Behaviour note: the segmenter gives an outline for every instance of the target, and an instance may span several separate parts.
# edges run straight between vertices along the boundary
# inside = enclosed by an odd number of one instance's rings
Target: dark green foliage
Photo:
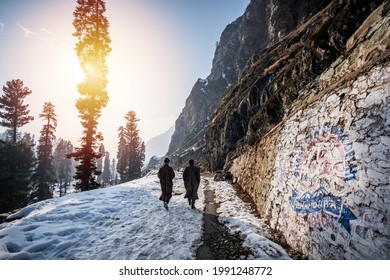
[[[17,129],[23,126],[35,118],[29,115],[28,104],[23,104],[24,100],[32,91],[28,88],[23,86],[23,81],[17,78],[17,80],[6,81],[6,86],[3,86],[3,90],[4,94],[0,98],[0,110],[1,126],[9,128],[12,135],[12,142],[16,144],[17,138]]]
[[[1,126],[8,128],[11,135],[11,142],[0,141],[0,213],[11,211],[23,207],[29,203],[30,184],[30,180],[35,162],[34,145],[34,141],[28,133],[21,140],[17,129],[23,126],[33,120],[33,116],[29,116],[28,104],[24,104],[24,99],[32,92],[28,88],[24,86],[22,81],[18,79],[5,82],[7,86],[3,86],[3,94],[0,98],[0,110]]]
[[[141,177],[141,171],[145,157],[145,145],[139,136],[139,131],[137,128],[137,124],[138,120],[134,111],[130,111],[125,115],[126,123],[126,127],[119,127],[119,138],[118,151],[117,160],[118,158],[117,168],[118,174],[119,172],[121,182],[124,182],[139,178]]]
[[[95,151],[97,147],[94,145],[83,145],[83,147],[75,149],[75,152],[67,155],[68,158],[75,158],[76,161],[79,161],[79,165],[76,166],[76,170],[75,174],[74,179],[78,180],[75,186],[77,190],[84,191],[99,188],[100,184],[96,182],[96,176],[98,176],[102,173],[96,168],[96,159],[100,158],[101,155]]]
[[[125,174],[126,170],[126,158],[128,157],[127,153],[127,145],[125,137],[125,130],[123,126],[120,126],[118,130],[119,133],[118,134],[119,141],[118,145],[117,158],[118,160],[116,168],[117,168],[117,172],[122,178],[122,174]]]
[[[8,212],[25,206],[29,203],[30,181],[35,161],[35,157],[33,149],[33,141],[29,135],[27,135],[16,143],[0,141],[0,213]]]
[[[46,102],[43,108],[43,112],[39,116],[45,123],[42,128],[38,146],[37,151],[38,162],[37,167],[32,178],[33,183],[32,200],[34,201],[38,201],[46,199],[51,198],[53,194],[51,186],[56,182],[56,178],[55,171],[53,164],[53,157],[52,153],[53,147],[53,142],[55,139],[55,132],[57,124],[56,115],[54,111],[54,105],[50,102]]]

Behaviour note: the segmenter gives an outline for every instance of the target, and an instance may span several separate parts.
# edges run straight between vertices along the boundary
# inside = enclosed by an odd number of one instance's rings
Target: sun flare
[[[83,72],[77,57],[72,55],[71,57],[68,57],[64,63],[64,69],[66,73],[66,75],[70,76],[69,78],[78,83],[82,82],[85,78],[85,74]]]

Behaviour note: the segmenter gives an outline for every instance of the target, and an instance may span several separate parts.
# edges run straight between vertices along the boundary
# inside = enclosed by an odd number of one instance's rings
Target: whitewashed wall
[[[297,105],[286,119],[255,146],[250,148],[240,157],[234,161],[232,171],[238,178],[238,182],[252,197],[260,214],[269,220],[272,228],[278,231],[293,249],[301,252],[311,259],[390,259],[390,62],[382,56],[389,56],[390,34],[389,27],[390,17],[379,9],[349,42],[350,51],[348,56],[339,60],[317,80],[318,89]]]
[[[359,77],[350,87],[340,88],[320,99],[303,110],[299,111],[286,121],[283,127],[275,163],[274,176],[264,212],[271,212],[271,226],[286,233],[285,237],[288,243],[297,248],[301,248],[305,254],[316,259],[329,258],[344,259],[375,259],[390,258],[390,82],[390,66],[374,68],[371,72]],[[275,204],[281,205],[282,211],[276,208]]]

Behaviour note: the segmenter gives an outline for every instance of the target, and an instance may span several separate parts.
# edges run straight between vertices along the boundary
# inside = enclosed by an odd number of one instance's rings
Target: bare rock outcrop
[[[238,156],[243,148],[252,145],[260,139],[276,125],[281,122],[292,104],[298,97],[298,92],[312,81],[347,51],[346,45],[348,40],[357,30],[374,9],[384,1],[369,1],[339,0],[333,1],[276,43],[254,55],[238,81],[230,87],[213,113],[206,131],[206,151],[209,156],[211,170],[229,168],[233,159]]]
[[[173,158],[172,163],[179,167],[185,165],[189,158],[194,158],[203,168],[210,169],[205,143],[205,129],[209,123],[210,117],[226,92],[240,77],[248,65],[248,62],[253,63],[252,56],[261,50],[275,43],[295,29],[330,2],[330,0],[315,0],[311,1],[295,0],[291,1],[271,0],[252,0],[243,15],[225,28],[217,45],[210,75],[204,79],[198,79],[194,85],[183,109],[175,124],[175,131],[172,137],[167,155]]]

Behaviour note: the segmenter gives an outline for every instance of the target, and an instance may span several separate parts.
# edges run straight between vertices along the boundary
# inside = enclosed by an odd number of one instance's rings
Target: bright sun
[[[68,57],[64,63],[64,70],[65,70],[68,77],[72,80],[76,82],[77,82],[77,84],[83,81],[85,77],[76,55],[72,54],[68,56]]]

